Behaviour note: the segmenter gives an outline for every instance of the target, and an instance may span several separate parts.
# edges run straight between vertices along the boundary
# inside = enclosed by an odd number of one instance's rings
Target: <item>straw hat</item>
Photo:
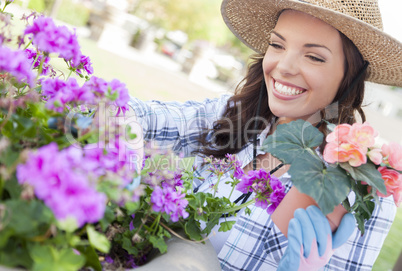
[[[221,10],[224,21],[235,35],[238,38],[249,47],[259,53],[265,53],[268,46],[268,39],[271,31],[274,27],[281,11],[285,9],[290,9],[304,12],[322,20],[337,29],[349,38],[357,47],[365,60],[369,61],[368,74],[367,80],[372,82],[389,85],[402,87],[402,43],[382,31],[383,27],[377,0],[255,0],[223,0]]]

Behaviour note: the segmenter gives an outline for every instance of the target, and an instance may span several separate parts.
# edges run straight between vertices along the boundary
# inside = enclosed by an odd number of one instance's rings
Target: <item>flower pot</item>
[[[212,245],[209,240],[206,240],[204,244],[181,239],[174,236],[167,241],[168,248],[167,253],[163,254],[158,253],[155,257],[151,257],[149,262],[142,266],[132,270],[139,271],[185,271],[189,270],[208,271],[220,271],[221,269],[217,255]]]
[[[280,229],[283,234],[287,237],[287,233],[289,221],[293,218],[294,212],[296,209],[301,208],[306,209],[309,205],[314,205],[318,206],[314,199],[306,194],[299,192],[297,188],[293,186],[286,195],[282,201],[271,216],[272,219],[276,226]],[[336,230],[340,223],[342,218],[347,212],[345,208],[341,204],[335,207],[334,211],[326,216],[329,222],[332,232]]]

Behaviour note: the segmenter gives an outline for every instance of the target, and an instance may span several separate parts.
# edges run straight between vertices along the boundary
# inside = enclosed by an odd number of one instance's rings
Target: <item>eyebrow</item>
[[[328,51],[332,53],[332,51],[327,47],[323,45],[318,44],[313,44],[309,43],[304,45],[304,47],[308,48],[312,48],[315,47],[327,49]],[[273,35],[274,34],[284,41],[286,41],[286,40],[283,36],[276,32],[277,31],[272,30]]]

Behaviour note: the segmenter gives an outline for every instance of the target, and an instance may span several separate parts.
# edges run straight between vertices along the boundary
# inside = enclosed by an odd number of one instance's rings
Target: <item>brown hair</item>
[[[259,114],[260,118],[255,118],[262,80],[264,80],[262,67],[263,55],[259,54],[251,57],[251,61],[246,75],[237,87],[233,96],[228,99],[226,108],[221,119],[214,122],[212,129],[204,130],[199,139],[202,147],[197,152],[207,156],[211,155],[217,158],[222,158],[228,153],[234,154],[239,152],[247,143],[252,141],[252,134],[261,131],[266,128],[267,124],[272,123],[276,118],[270,110],[268,103],[268,96],[265,86],[262,91],[261,110]],[[361,107],[364,96],[364,82],[366,75],[366,70],[363,74],[352,87],[352,83],[364,65],[364,60],[357,48],[346,36],[340,33],[342,41],[345,58],[344,76],[337,93],[331,106],[321,110],[321,117],[327,121],[335,124],[346,123],[351,124],[356,122],[355,112],[359,114],[362,121],[365,122],[365,116]],[[320,129],[325,135],[327,130],[324,122]],[[349,92],[344,100],[339,101],[345,92]],[[257,131],[252,130],[257,121]]]

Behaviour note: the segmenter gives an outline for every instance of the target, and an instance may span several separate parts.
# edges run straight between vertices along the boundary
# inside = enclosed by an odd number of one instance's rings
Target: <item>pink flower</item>
[[[377,194],[382,197],[387,197],[393,195],[395,203],[398,207],[402,199],[402,175],[398,172],[392,169],[390,169],[386,167],[379,167],[378,170],[381,174],[385,185],[387,190],[387,194],[385,195],[381,194],[378,190]]]
[[[358,145],[347,143],[343,143],[339,145],[333,142],[326,144],[323,156],[324,160],[329,163],[349,162],[351,166],[357,167],[367,162],[366,151],[361,149]]]
[[[377,165],[381,164],[383,157],[381,153],[381,149],[375,148],[374,149],[370,149],[367,154],[367,155],[372,162]]]
[[[366,122],[362,124],[356,123],[353,124],[349,132],[347,141],[350,143],[358,144],[359,146],[368,148],[373,146],[375,142],[375,138],[378,134],[378,132]]]
[[[348,162],[352,166],[357,167],[367,162],[366,154],[373,162],[377,164],[381,163],[381,154],[378,149],[374,149],[369,153],[367,153],[368,149],[373,146],[375,142],[375,137],[379,134],[366,122],[362,124],[354,123],[353,125],[345,124],[338,125],[333,132],[326,137],[327,145],[324,150],[324,160],[330,163],[341,162]]]
[[[326,140],[328,143],[333,142],[347,142],[349,132],[351,129],[351,125],[347,124],[341,124],[337,126],[336,126],[334,130],[334,131],[327,135]]]
[[[391,167],[397,170],[402,170],[402,147],[401,145],[394,142],[393,142],[389,144],[390,145],[384,144],[382,147],[382,153],[385,159],[385,162],[388,162]]]

